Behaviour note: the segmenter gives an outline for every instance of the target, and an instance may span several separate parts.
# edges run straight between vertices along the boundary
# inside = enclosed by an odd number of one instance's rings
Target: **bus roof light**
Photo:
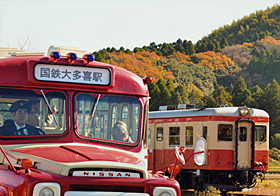
[[[142,78],[142,79],[144,83],[144,84],[148,84],[152,82],[152,77],[146,77]]]
[[[60,57],[60,53],[55,51],[54,51],[50,53],[50,57],[54,59],[55,61],[59,59]]]
[[[77,54],[75,53],[68,53],[66,56],[68,60],[69,64],[70,63],[77,59]]]
[[[85,54],[83,57],[83,58],[87,65],[90,61],[91,63],[94,59],[94,56],[90,54]]]

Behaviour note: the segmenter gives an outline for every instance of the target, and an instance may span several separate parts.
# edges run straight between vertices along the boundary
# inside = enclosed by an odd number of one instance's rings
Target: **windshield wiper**
[[[98,97],[94,103],[94,104],[91,111],[90,116],[90,121],[87,129],[87,133],[88,133],[91,125],[94,114],[97,107],[98,103],[100,99],[101,94],[99,94]]]
[[[57,120],[51,107],[42,89],[41,92],[45,102],[47,105],[50,112],[53,117],[58,128],[60,129],[60,127]]]

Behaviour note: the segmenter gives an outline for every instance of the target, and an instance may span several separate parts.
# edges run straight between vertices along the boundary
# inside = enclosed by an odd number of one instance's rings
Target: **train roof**
[[[150,111],[149,113],[149,117],[150,119],[161,118],[167,118],[186,117],[206,116],[232,116],[230,117],[236,116],[240,116],[240,108],[243,108],[241,107],[220,107],[218,108],[213,108],[197,109],[181,110],[177,110],[157,111]],[[260,109],[250,108],[249,109],[249,117],[269,117],[269,114],[265,111]]]

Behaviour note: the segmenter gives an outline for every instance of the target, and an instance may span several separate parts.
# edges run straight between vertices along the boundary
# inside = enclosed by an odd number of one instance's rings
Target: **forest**
[[[178,38],[176,42],[157,44],[153,42],[146,46],[136,47],[132,51],[123,47],[118,49],[109,47],[93,52],[96,61],[108,63],[128,70],[142,77],[149,76],[153,77],[153,82],[149,84],[149,90],[151,98],[150,103],[150,110],[158,110],[160,105],[177,105],[181,103],[188,103],[195,104],[195,108],[216,107],[227,105],[230,106],[244,106],[262,109],[268,112],[270,116],[270,147],[280,148],[280,106],[280,38],[279,34],[280,30],[280,9],[279,5],[275,5],[265,10],[260,10],[222,27],[213,31],[208,35],[202,38],[195,43]]]

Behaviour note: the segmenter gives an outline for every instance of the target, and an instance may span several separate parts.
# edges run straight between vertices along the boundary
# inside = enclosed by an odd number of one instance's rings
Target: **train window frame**
[[[255,142],[261,142],[259,143],[263,142],[267,142],[267,126],[265,125],[255,125]],[[265,135],[262,137],[260,137],[260,132],[259,134],[260,130],[259,132],[258,127],[263,127],[266,129],[264,131],[266,132],[262,133]],[[260,140],[257,139],[260,138]]]
[[[163,141],[164,131],[163,127],[157,127],[156,130],[156,138],[158,139],[155,139],[159,142],[162,142]],[[160,131],[163,133],[159,133],[159,129],[163,129]],[[160,138],[162,139],[159,139]]]
[[[169,127],[169,146],[180,146],[180,126],[175,126],[177,127]],[[177,144],[171,144],[171,140],[172,141],[176,142],[177,140]],[[179,134],[176,134],[176,132],[177,130]],[[173,133],[175,134],[170,134]]]
[[[202,132],[202,136],[207,142],[207,128],[208,130],[207,125],[204,125],[203,128]]]
[[[193,126],[186,126],[185,129],[185,139],[186,137],[185,146],[188,147],[192,147],[193,146]],[[192,134],[188,134],[188,131],[191,131],[192,133]],[[190,141],[189,145],[188,143],[187,145],[187,141]],[[191,140],[187,140],[190,139],[191,138]]]
[[[217,131],[217,141],[222,142],[232,142],[233,140],[233,128],[234,128],[233,124],[218,124]],[[225,133],[226,129],[230,128],[228,129],[230,129],[230,134],[228,138],[226,138]]]
[[[248,138],[248,132],[247,127],[239,127],[238,141],[239,140],[241,142],[247,142]],[[246,134],[244,134],[244,130],[246,130]]]

